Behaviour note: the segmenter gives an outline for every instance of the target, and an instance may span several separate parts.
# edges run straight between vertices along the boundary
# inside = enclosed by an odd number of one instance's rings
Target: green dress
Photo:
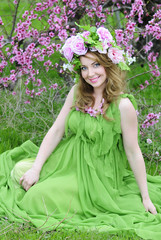
[[[120,114],[117,102],[110,105],[107,111],[107,116],[114,120],[110,121],[105,120],[101,115],[92,118],[89,114],[78,111],[74,108],[69,113],[66,120],[66,136],[59,144],[43,166],[40,177],[39,182],[33,186],[26,192],[20,185],[16,183],[20,171],[26,171],[22,167],[29,168],[37,154],[39,148],[30,141],[25,142],[21,146],[3,153],[0,157],[0,217],[6,217],[11,221],[21,222],[28,221],[44,231],[62,228],[66,229],[95,230],[113,233],[124,231],[134,232],[139,236],[145,239],[161,240],[161,176],[147,176],[149,192],[152,201],[157,208],[158,214],[154,215],[145,211],[142,203],[141,196],[132,171],[127,166],[127,160],[123,146],[120,122]],[[120,97],[128,97],[136,109],[136,104],[132,95],[124,94]],[[29,165],[26,167],[26,160]]]

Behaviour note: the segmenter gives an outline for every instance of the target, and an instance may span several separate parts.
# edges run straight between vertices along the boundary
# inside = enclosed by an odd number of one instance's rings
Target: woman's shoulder
[[[73,98],[75,94],[77,86],[77,84],[73,85],[69,91],[68,95],[72,97],[70,98]]]
[[[121,98],[119,104],[119,109],[122,110],[126,110],[124,111],[128,110],[127,111],[135,107],[133,105],[132,103],[128,97],[124,97],[126,98]]]
[[[135,99],[133,95],[129,94],[126,93],[125,95],[124,93],[120,95],[119,108],[120,112],[123,112],[129,114],[133,114],[137,108],[136,100]]]

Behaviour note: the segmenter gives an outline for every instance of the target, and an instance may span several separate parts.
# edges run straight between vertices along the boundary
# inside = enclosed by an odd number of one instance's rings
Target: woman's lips
[[[91,80],[89,81],[93,83],[97,82],[97,81],[99,77],[95,77],[97,78],[88,79]]]

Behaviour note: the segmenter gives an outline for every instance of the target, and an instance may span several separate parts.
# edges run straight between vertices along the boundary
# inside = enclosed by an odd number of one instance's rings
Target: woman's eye
[[[83,71],[87,69],[85,66],[82,66],[81,69]]]
[[[95,67],[97,67],[101,65],[99,63],[95,63],[94,66]]]

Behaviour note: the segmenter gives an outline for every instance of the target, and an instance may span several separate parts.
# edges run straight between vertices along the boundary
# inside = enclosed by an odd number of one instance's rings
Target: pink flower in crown
[[[80,35],[83,37],[87,39],[89,38],[87,37],[91,34],[90,33],[89,31],[85,31]]]
[[[66,46],[71,46],[72,42],[75,38],[75,36],[72,36],[68,38],[65,43]]]
[[[113,38],[111,34],[108,29],[107,29],[103,27],[99,27],[97,30],[97,33],[99,37],[100,42],[101,41],[106,41],[108,43],[114,42]]]
[[[63,46],[61,51],[64,55],[66,59],[70,62],[72,60],[74,52],[73,54],[73,52],[71,48],[73,39],[76,37],[73,36],[69,38],[68,38],[65,43],[64,46]]]
[[[124,62],[124,58],[123,55],[124,51],[123,50],[119,50],[118,48],[111,47],[110,49],[109,47],[108,53],[108,57],[111,59],[114,64],[118,64],[120,62]]]
[[[74,53],[78,55],[85,55],[87,51],[87,48],[85,47],[83,38],[82,38],[79,36],[75,36],[71,44],[72,45],[71,48]]]
[[[109,47],[106,42],[105,40],[103,43],[102,41],[102,47],[103,49],[96,48],[98,49],[96,50],[100,53],[105,54],[107,53],[107,50]]]
[[[92,52],[98,51],[100,53],[106,54],[107,53],[108,45],[107,46],[106,42],[102,42],[102,47],[103,49],[98,48],[94,47],[89,47],[89,50]]]
[[[66,59],[70,62],[71,61],[73,57],[73,53],[70,47],[68,47],[70,46],[66,47],[63,49],[63,53]]]

